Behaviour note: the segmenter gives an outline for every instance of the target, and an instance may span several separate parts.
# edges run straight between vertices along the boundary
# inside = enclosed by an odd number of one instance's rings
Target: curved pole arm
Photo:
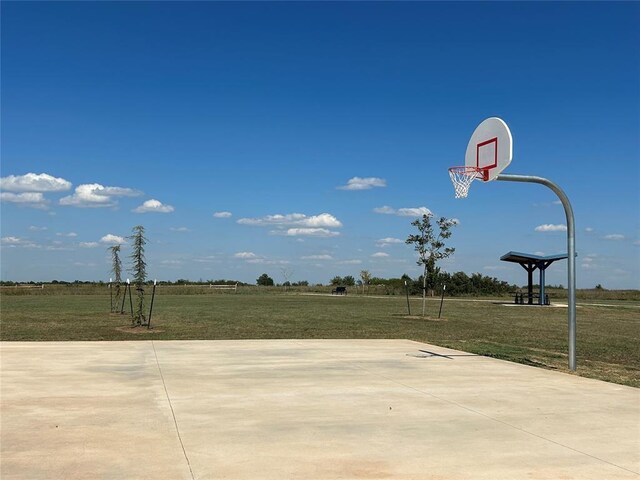
[[[569,369],[575,372],[576,368],[576,283],[575,279],[576,273],[575,254],[575,224],[573,210],[568,197],[558,185],[551,181],[542,177],[534,176],[499,174],[495,179],[501,181],[508,181],[530,183],[538,183],[546,186],[555,192],[564,207],[567,225],[568,279],[568,336],[569,358]]]

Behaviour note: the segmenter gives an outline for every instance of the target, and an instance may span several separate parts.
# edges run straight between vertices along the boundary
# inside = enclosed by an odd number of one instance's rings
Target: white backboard
[[[507,125],[502,119],[495,117],[491,117],[480,123],[473,133],[467,147],[465,158],[465,165],[468,167],[474,167],[486,169],[486,177],[480,180],[487,181],[494,180],[510,163],[512,159],[512,137],[509,129]]]

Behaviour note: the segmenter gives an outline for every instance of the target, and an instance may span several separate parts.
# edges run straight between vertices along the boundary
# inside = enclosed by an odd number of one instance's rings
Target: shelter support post
[[[576,271],[575,259],[576,255],[575,250],[575,224],[573,210],[568,198],[562,189],[552,181],[541,177],[535,176],[501,174],[496,177],[496,180],[503,181],[509,181],[529,183],[538,183],[546,186],[556,193],[560,200],[564,208],[567,222],[567,242],[568,264],[568,342],[569,370],[576,371]]]
[[[545,272],[548,267],[554,262],[552,261],[545,262],[541,262],[539,266],[540,270],[540,305],[547,305],[546,297],[545,284]]]
[[[538,301],[539,305],[545,305],[545,300],[544,302],[545,296],[545,268],[540,268],[540,282],[539,280],[540,288],[539,297]]]
[[[527,304],[533,304],[533,273],[537,267],[535,264],[529,263],[519,263],[527,272]]]

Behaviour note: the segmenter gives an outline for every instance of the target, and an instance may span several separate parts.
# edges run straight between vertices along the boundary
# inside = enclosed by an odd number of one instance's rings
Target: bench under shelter
[[[559,254],[547,256],[542,256],[531,254],[511,251],[500,257],[500,260],[520,264],[528,273],[527,294],[516,294],[515,302],[525,304],[533,305],[536,298],[539,305],[549,305],[548,295],[545,292],[545,271],[553,262],[568,258],[568,254]],[[533,273],[537,268],[539,271],[539,293],[534,293],[533,288]]]

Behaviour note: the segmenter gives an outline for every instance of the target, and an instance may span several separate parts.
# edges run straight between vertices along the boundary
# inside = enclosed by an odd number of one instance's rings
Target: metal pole
[[[540,177],[534,176],[514,175],[500,174],[495,178],[500,181],[509,181],[531,183],[538,183],[546,186],[555,192],[561,201],[565,211],[567,226],[568,274],[568,342],[569,370],[576,371],[576,268],[575,259],[576,255],[575,250],[575,224],[573,210],[568,198],[562,189],[550,180]]]
[[[441,314],[442,310],[444,297],[446,289],[446,283],[443,287],[440,306],[438,318],[441,318]]]
[[[409,299],[409,291],[407,283],[407,282],[405,279],[404,284],[405,284],[406,296],[408,311],[408,315],[411,316],[410,304]]]
[[[147,326],[149,330],[150,329],[152,314],[154,299],[155,295],[156,285],[157,281],[155,279],[154,282],[152,293],[152,297],[150,307],[149,317]]]
[[[132,299],[131,288],[129,279],[127,279],[127,288],[129,292],[130,307],[130,311],[132,319],[132,323],[134,318],[133,310]],[[125,291],[125,295],[126,297],[126,293]]]
[[[120,314],[124,314],[124,308],[126,297],[127,292],[127,288],[125,285],[124,289],[122,301],[121,309]]]

